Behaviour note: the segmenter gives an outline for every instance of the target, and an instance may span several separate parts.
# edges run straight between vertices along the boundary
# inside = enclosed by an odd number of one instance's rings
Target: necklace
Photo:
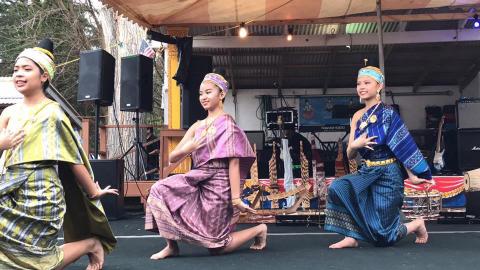
[[[377,119],[376,115],[373,115],[373,114],[376,110],[380,104],[382,102],[379,102],[372,111],[366,119],[365,121],[362,121],[359,127],[360,127],[360,130],[364,130],[370,122],[370,123],[374,123],[378,120]]]
[[[201,137],[203,137],[207,135],[208,134],[213,134],[216,132],[216,128],[213,125],[213,124],[218,117],[225,114],[226,113],[221,113],[217,115],[210,118],[211,121],[207,121],[210,120],[207,118],[203,121],[205,121],[205,128],[201,133]]]

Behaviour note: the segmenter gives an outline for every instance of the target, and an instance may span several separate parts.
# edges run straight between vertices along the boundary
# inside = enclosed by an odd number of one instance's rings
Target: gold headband
[[[16,60],[17,60],[22,57],[28,58],[37,64],[46,72],[48,77],[50,81],[54,78],[55,72],[56,67],[54,62],[50,56],[51,54],[53,58],[53,56],[50,52],[42,48],[36,47],[34,48],[30,48],[26,49],[21,53],[18,56]]]

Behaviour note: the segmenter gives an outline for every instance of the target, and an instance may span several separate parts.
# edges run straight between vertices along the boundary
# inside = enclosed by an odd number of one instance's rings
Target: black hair
[[[46,39],[41,40],[38,45],[37,47],[41,48],[50,52],[53,57],[54,49],[53,41],[48,38],[44,38]],[[42,85],[42,87],[44,91],[48,88],[50,83],[48,79],[47,82],[46,80]],[[39,67],[41,75],[42,74],[46,73],[45,72],[37,63],[35,63],[37,67]],[[46,54],[50,59],[54,60],[50,55]]]
[[[42,84],[42,87],[43,91],[47,91],[46,90],[49,86],[50,83],[48,79]],[[35,65],[36,66],[38,67],[40,71],[40,75],[43,75],[45,72],[36,62],[32,61]]]

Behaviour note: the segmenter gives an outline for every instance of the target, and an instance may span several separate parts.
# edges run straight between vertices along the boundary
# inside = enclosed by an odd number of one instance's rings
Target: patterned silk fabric
[[[400,213],[403,201],[404,185],[404,179],[401,164],[422,178],[431,179],[431,173],[427,164],[399,116],[391,107],[380,104],[373,113],[375,121],[371,121],[364,131],[359,128],[355,131],[355,139],[367,132],[367,137],[376,136],[374,150],[363,149],[359,151],[364,159],[373,160],[384,160],[395,157],[398,161],[387,165],[371,166],[362,166],[358,172],[344,176],[333,181],[328,190],[325,229],[335,232],[360,240],[368,241],[378,246],[388,246],[394,244],[405,236],[407,231],[405,225],[401,224]],[[359,127],[361,122],[366,120],[375,108],[374,106],[364,114],[358,122],[356,127]]]
[[[404,166],[415,174],[427,179],[431,179],[431,173],[427,163],[405,125],[399,115],[393,108],[382,103],[378,107],[369,119],[372,119],[375,114],[376,121],[373,123],[369,122],[366,131],[359,128],[361,122],[366,120],[371,113],[375,109],[375,105],[367,111],[360,119],[357,123],[357,128],[355,132],[355,138],[357,138],[365,132],[367,132],[367,137],[378,136],[375,140],[376,144],[373,151],[363,148],[359,151],[361,156],[365,159],[374,160],[384,160],[395,156]]]
[[[163,238],[174,240],[180,240],[209,248],[218,248],[226,246],[230,243],[233,226],[238,218],[239,211],[235,211],[231,203],[231,194],[229,178],[229,159],[238,158],[240,162],[240,178],[245,177],[255,159],[255,155],[245,134],[235,123],[231,116],[223,115],[214,120],[213,125],[201,121],[195,135],[197,139],[204,136],[207,143],[191,154],[194,165],[193,169],[185,174],[174,175],[159,181],[152,186],[147,203],[145,229],[152,231],[158,231]]]
[[[48,100],[28,109],[21,107],[11,109],[18,113],[11,116],[7,129],[13,130],[24,129],[26,135],[24,141],[17,147],[4,152],[6,172],[0,178],[0,270],[3,265],[16,269],[53,269],[60,263],[63,257],[62,250],[55,245],[63,224],[65,242],[72,242],[95,236],[99,238],[106,252],[110,252],[114,248],[116,241],[111,231],[99,200],[89,200],[76,182],[70,168],[71,164],[84,164],[91,174],[90,166],[77,136],[68,119],[57,103]]]

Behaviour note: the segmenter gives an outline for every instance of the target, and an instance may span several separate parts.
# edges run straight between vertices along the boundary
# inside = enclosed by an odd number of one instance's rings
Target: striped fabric
[[[151,188],[146,208],[145,230],[158,231],[163,238],[174,240],[180,240],[209,248],[218,248],[226,246],[230,243],[233,226],[238,218],[238,211],[234,211],[231,202],[231,195],[228,164],[230,158],[238,158],[240,163],[240,176],[243,180],[255,159],[255,155],[245,134],[235,123],[230,115],[225,114],[214,120],[213,124],[207,124],[203,119],[194,134],[198,140],[201,136],[205,136],[206,143],[192,154],[192,159],[194,163],[194,169],[185,174],[174,175],[159,181]]]
[[[27,109],[20,103],[11,109],[16,112],[9,120],[8,128],[12,130],[24,129],[26,134],[24,142],[15,148],[4,152],[6,173],[0,176],[0,269],[5,266],[9,269],[51,269],[60,263],[63,257],[62,251],[55,245],[63,224],[65,242],[71,242],[95,236],[99,237],[106,252],[110,252],[115,245],[116,241],[111,231],[99,200],[89,200],[77,184],[70,169],[70,164],[84,164],[91,173],[91,168],[78,140],[78,135],[72,128],[70,122],[57,103],[49,100]]]
[[[385,166],[371,167],[364,166],[355,174],[347,175],[338,179],[333,181],[328,190],[327,207],[326,211],[325,230],[336,232],[356,239],[370,242],[378,246],[391,246],[406,235],[406,227],[401,223],[400,216],[401,207],[403,202],[403,179],[399,165],[395,163]]]
[[[14,269],[54,269],[62,260],[64,252],[56,245],[59,232],[62,226],[66,209],[63,188],[57,174],[56,167],[52,165],[38,168],[37,164],[31,163],[23,166],[11,166],[1,180],[0,186],[8,186],[7,182],[13,179],[14,184],[9,185],[9,190],[14,190],[6,192],[2,189],[0,199],[0,270],[4,266],[8,266]]]
[[[428,165],[410,133],[400,117],[393,107],[387,106],[382,103],[378,107],[374,114],[377,119],[375,123],[369,123],[366,130],[367,137],[378,136],[374,141],[378,143],[374,146],[375,151],[371,151],[365,148],[360,150],[361,156],[365,159],[387,159],[394,156],[407,168],[417,175],[421,175],[427,179],[431,179],[431,173]],[[375,108],[375,106],[367,111],[360,119],[357,123],[357,128],[355,132],[355,139],[364,134],[359,128],[361,122],[366,120],[367,118]]]
[[[379,246],[391,246],[406,235],[406,227],[400,222],[400,214],[404,193],[404,179],[402,171],[402,165],[424,178],[431,179],[431,173],[427,164],[400,117],[391,107],[380,104],[374,113],[378,120],[369,123],[365,131],[355,130],[355,139],[367,131],[367,137],[376,136],[374,150],[362,149],[359,152],[364,159],[375,160],[383,160],[395,157],[400,161],[382,166],[364,166],[356,173],[344,176],[332,182],[328,190],[328,194],[325,229],[332,231],[360,240],[368,241]],[[361,122],[367,119],[374,107],[372,107],[358,120],[357,127],[359,127]]]

